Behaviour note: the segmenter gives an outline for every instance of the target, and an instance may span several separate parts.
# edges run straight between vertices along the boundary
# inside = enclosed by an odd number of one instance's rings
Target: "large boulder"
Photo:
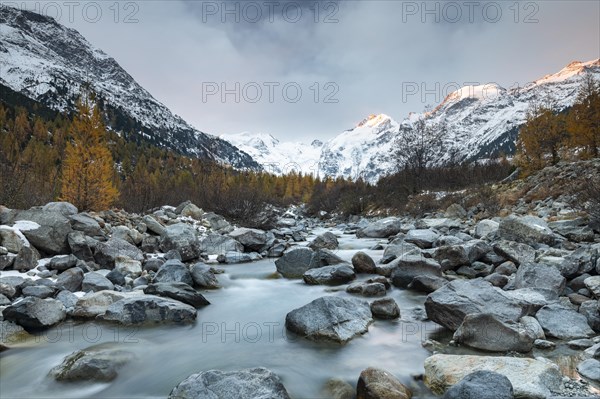
[[[401,230],[402,223],[400,219],[392,217],[376,221],[363,228],[358,230],[356,234],[358,238],[386,238],[398,234]]]
[[[244,399],[290,399],[289,395],[277,375],[263,367],[243,370],[227,372],[215,370],[206,371],[196,374],[191,375],[176,386],[169,395],[169,399],[198,399],[202,398],[219,399],[227,399],[231,398]]]
[[[220,288],[220,285],[215,274],[213,269],[201,263],[197,263],[191,267],[190,271],[194,285],[199,288],[210,289],[215,289]]]
[[[314,239],[308,246],[309,247],[314,250],[321,249],[326,249],[333,250],[337,249],[339,244],[337,238],[333,233],[329,232],[325,232]]]
[[[600,276],[593,276],[589,277],[584,280],[584,284],[589,291],[597,298],[600,299]]]
[[[78,213],[77,207],[72,204],[68,202],[50,202],[42,207],[43,212],[57,212],[62,214],[65,216],[69,216],[74,215]]]
[[[103,275],[99,273],[95,272],[90,272],[85,274],[82,283],[82,291],[87,292],[97,292],[105,290],[114,290],[114,284]]]
[[[449,389],[445,394],[443,399],[514,399],[514,394],[513,387],[509,379],[505,376],[492,371],[480,370],[472,373],[466,376],[460,381]]]
[[[436,232],[431,229],[418,229],[414,230],[409,230],[404,240],[406,242],[411,243],[416,245],[422,249],[432,248],[434,244],[440,235]]]
[[[347,342],[356,336],[367,332],[369,326],[373,320],[369,304],[363,301],[332,296],[324,296],[286,314],[286,328],[295,333],[310,340],[343,343]]]
[[[283,256],[275,261],[276,267],[278,272],[287,278],[301,278],[307,270],[321,266],[319,261],[312,249],[303,247],[296,248],[293,248],[285,252]]]
[[[23,234],[17,229],[12,227],[2,225],[0,228],[0,246],[4,247],[7,251],[11,253],[16,254],[25,246],[29,246],[30,244]]]
[[[229,233],[230,238],[231,237],[243,245],[245,251],[250,252],[256,252],[261,251],[267,242],[267,235],[264,231],[256,229],[243,228],[239,228]]]
[[[61,364],[53,368],[48,374],[57,381],[66,382],[78,382],[83,381],[106,382],[114,380],[117,376],[118,369],[122,367],[134,358],[133,353],[121,350],[110,349],[89,348],[89,349],[77,351],[64,358]]]
[[[181,256],[181,260],[185,262],[196,259],[198,258],[200,254],[199,243],[196,230],[190,225],[183,223],[179,223],[166,227],[161,237],[160,248],[163,252],[168,252],[172,250],[178,251]]]
[[[72,231],[71,225],[68,218],[60,212],[52,211],[46,212],[38,209],[33,210],[18,212],[15,220],[21,220],[35,222],[26,228],[21,230],[29,242],[38,250],[48,255],[68,254],[69,248],[67,238],[68,234]]]
[[[78,259],[75,255],[59,255],[54,257],[53,257],[47,265],[47,268],[53,270],[57,270],[58,272],[62,272],[76,266]]]
[[[139,325],[170,322],[175,323],[193,323],[196,318],[196,308],[178,301],[151,295],[139,296],[127,297],[115,302],[108,307],[101,319],[108,321],[117,322],[124,325]]]
[[[85,236],[81,231],[75,231],[68,234],[68,244],[71,251],[73,255],[82,260],[86,261],[94,261],[93,253]]]
[[[388,266],[394,266],[391,276],[393,285],[400,288],[407,288],[416,276],[425,276],[442,277],[442,269],[439,263],[432,259],[426,258],[416,255],[409,255],[395,260]]]
[[[184,283],[191,286],[193,285],[193,281],[192,276],[188,268],[180,261],[175,259],[171,259],[164,263],[159,269],[154,278],[154,283],[168,283],[177,282]]]
[[[119,257],[126,257],[133,260],[142,261],[144,257],[142,251],[135,246],[124,240],[116,238],[112,238],[106,242],[102,242],[97,245],[94,257],[95,261],[103,268],[108,269],[113,269],[115,266],[115,260]]]
[[[88,318],[93,319],[98,316],[103,315],[112,304],[131,295],[141,295],[141,292],[129,294],[106,290],[93,293],[89,293],[80,298],[76,301],[72,315],[78,318]]]
[[[335,265],[311,269],[306,271],[303,276],[305,283],[312,285],[338,285],[345,284],[355,279],[356,277],[354,270],[352,267],[346,264],[341,264]]]
[[[447,390],[474,372],[483,370],[490,371],[503,375],[508,378],[513,387],[515,397],[520,398],[543,399],[551,396],[551,392],[555,392],[559,390],[562,384],[562,376],[557,365],[547,361],[526,358],[461,355],[451,355],[437,354],[425,359],[425,383],[435,394],[442,395]]]
[[[362,371],[358,380],[357,387],[357,399],[412,399],[412,393],[410,389],[404,385],[395,377],[390,373],[384,370],[370,367]]]
[[[39,258],[40,256],[38,252],[34,247],[30,246],[23,246],[20,250],[17,255],[14,259],[12,267],[16,270],[23,272],[34,269],[38,264]]]
[[[582,217],[577,219],[556,221],[548,223],[548,228],[573,242],[594,242],[594,231],[586,225],[586,221]]]
[[[518,321],[529,309],[507,293],[483,279],[479,278],[474,280],[456,280],[449,283],[429,295],[424,303],[429,319],[453,331],[457,330],[466,316],[470,314],[489,313],[504,321]]]
[[[197,308],[199,308],[210,304],[210,302],[204,298],[205,297],[185,283],[175,283],[160,283],[148,285],[144,290],[145,294],[161,296],[162,297],[167,297],[179,301]]]
[[[517,264],[531,263],[535,261],[536,254],[535,249],[528,245],[512,241],[501,240],[492,245],[495,253]]]
[[[580,338],[590,337],[594,335],[594,331],[590,327],[585,316],[572,309],[566,307],[559,303],[552,303],[543,307],[537,312],[535,317],[539,322],[547,336],[565,340],[570,340]]]
[[[217,260],[220,263],[230,264],[247,263],[255,261],[261,259],[260,253],[252,252],[240,252],[230,251],[225,253],[218,255]]]
[[[586,359],[577,366],[577,371],[578,369],[579,374],[587,378],[596,382],[600,382],[600,361],[596,359]]]
[[[549,227],[545,221],[537,217],[531,216],[527,216],[519,217],[511,215],[503,219],[500,223],[498,231],[498,236],[506,240],[515,241],[535,247],[540,244],[553,245],[557,243],[557,237]]]
[[[76,292],[81,290],[84,278],[84,274],[83,270],[78,267],[74,267],[65,271],[59,275],[56,281],[56,286],[58,289],[67,290],[71,292]]]
[[[531,351],[536,337],[535,331],[530,331],[526,325],[509,321],[503,321],[490,314],[480,313],[482,314],[470,314],[466,316],[454,335],[454,340],[459,343],[477,349],[494,352],[504,352],[513,351],[526,353]]]
[[[145,215],[142,219],[147,228],[148,231],[155,234],[159,236],[162,236],[165,232],[165,227],[160,223],[158,219],[151,215]]]
[[[199,251],[208,255],[218,255],[223,254],[230,251],[237,252],[243,252],[244,247],[241,243],[234,239],[228,236],[223,236],[219,234],[208,234],[199,244]]]
[[[590,300],[591,301],[586,301],[582,303],[579,309],[579,313],[580,313],[586,317],[588,321],[588,325],[595,331],[600,333],[600,301]]]
[[[374,260],[370,256],[363,252],[358,252],[354,254],[351,261],[356,273],[365,273],[372,274],[376,273],[376,266]]]
[[[4,320],[13,322],[27,329],[33,330],[46,329],[64,320],[66,316],[66,311],[63,305],[60,301],[53,299],[42,299],[34,297],[27,297],[22,300],[17,302],[6,308],[2,312]]]
[[[499,228],[499,223],[493,220],[485,219],[478,222],[475,228],[474,236],[477,238],[487,238],[491,237],[495,235]]]
[[[373,301],[370,305],[371,312],[374,318],[387,320],[388,319],[396,319],[400,317],[400,309],[396,302],[393,298],[383,298]]]
[[[104,233],[98,221],[86,213],[80,213],[82,214],[73,215],[69,217],[70,222],[73,230],[81,232],[87,236],[94,237],[104,237]]]
[[[433,257],[441,266],[443,270],[453,270],[461,266],[465,265],[469,265],[472,263],[464,246],[462,245],[449,245],[447,246],[443,246],[436,248]]]
[[[396,259],[408,255],[418,255],[422,252],[420,248],[414,244],[402,241],[396,244],[392,243],[385,248],[383,256],[380,262],[383,264],[387,264]]]
[[[533,288],[547,291],[559,296],[563,294],[566,284],[566,280],[556,268],[542,264],[531,263],[527,263],[521,265],[518,269],[515,276],[514,285],[515,288]]]
[[[203,214],[203,218],[209,225],[212,230],[220,234],[226,234],[234,230],[234,229],[227,220],[223,217],[214,213],[210,212]]]

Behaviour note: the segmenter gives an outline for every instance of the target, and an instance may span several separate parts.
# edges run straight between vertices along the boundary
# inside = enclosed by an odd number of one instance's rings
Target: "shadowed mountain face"
[[[51,18],[27,11],[23,11],[0,5],[0,84],[56,110],[63,111],[73,110],[77,97],[86,86],[95,93],[107,116],[107,125],[112,129],[127,136],[130,140],[143,141],[189,156],[209,159],[238,168],[262,169],[250,156],[228,142],[197,130],[158,101],[142,87],[112,58],[86,41],[77,31],[65,27]]]

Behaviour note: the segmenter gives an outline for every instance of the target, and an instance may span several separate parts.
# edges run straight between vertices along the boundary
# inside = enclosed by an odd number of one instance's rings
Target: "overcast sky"
[[[428,104],[435,105],[456,87],[471,83],[497,83],[505,87],[525,84],[548,73],[556,72],[573,60],[586,61],[600,57],[600,1],[430,1],[426,2],[394,1],[222,1],[212,2],[172,0],[131,2],[121,1],[116,8],[113,1],[98,2],[103,15],[96,17],[96,5],[83,7],[74,8],[71,24],[63,2],[61,22],[80,31],[89,41],[111,55],[143,86],[168,107],[201,130],[215,135],[238,133],[244,131],[269,133],[282,140],[305,141],[330,138],[351,127],[370,113],[385,113],[400,120],[412,112],[420,112]],[[229,90],[222,99],[222,89]]]

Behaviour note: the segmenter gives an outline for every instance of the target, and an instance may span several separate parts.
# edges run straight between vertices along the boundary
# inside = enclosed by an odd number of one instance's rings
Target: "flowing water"
[[[323,387],[329,378],[339,378],[354,384],[362,370],[370,366],[386,369],[416,391],[416,398],[433,398],[411,376],[423,373],[423,363],[430,353],[421,347],[421,342],[433,334],[436,340],[447,342],[450,336],[439,331],[434,323],[420,321],[426,296],[392,288],[388,293],[401,307],[401,319],[393,321],[376,320],[365,335],[356,338],[345,345],[314,343],[286,332],[284,321],[288,312],[324,295],[350,296],[341,288],[305,285],[301,280],[276,279],[272,277],[276,269],[273,259],[265,259],[254,263],[225,266],[226,273],[218,276],[223,289],[203,292],[212,305],[199,309],[196,323],[191,326],[164,326],[145,328],[126,328],[108,324],[67,322],[54,328],[30,341],[0,355],[0,398],[165,398],[174,386],[191,374],[210,369],[231,370],[262,366],[270,369],[279,375],[291,396],[298,399],[327,398]],[[59,364],[64,357],[75,351],[95,346],[125,349],[134,353],[137,358],[122,368],[117,378],[109,383],[58,383],[47,376],[51,368]],[[379,240],[358,239],[350,235],[341,235],[339,256],[348,261],[360,249],[378,260],[383,251],[370,250]],[[578,353],[561,354],[563,373],[575,375],[573,358]],[[447,353],[477,353],[469,350],[447,347]]]
[[[133,398],[166,397],[174,386],[191,374],[210,369],[231,370],[262,366],[270,369],[279,375],[293,398],[325,398],[324,385],[329,378],[340,378],[354,384],[361,371],[370,365],[387,369],[408,385],[413,385],[411,374],[421,374],[428,352],[421,347],[421,341],[436,328],[433,323],[419,322],[414,308],[422,308],[425,297],[407,291],[393,290],[388,293],[401,307],[401,321],[374,321],[366,335],[354,339],[345,345],[314,343],[287,333],[284,324],[288,312],[324,295],[350,296],[344,290],[322,286],[308,286],[300,280],[272,279],[275,269],[274,259],[265,259],[254,263],[228,266],[219,278],[224,289],[202,292],[212,304],[199,310],[196,324],[192,326],[165,326],[146,328],[128,328],[96,323],[66,323],[51,329],[27,344],[0,354],[0,397],[53,398]],[[97,345],[125,349],[135,353],[136,359],[121,369],[116,381],[100,384],[56,383],[46,374],[72,352]],[[362,249],[376,259],[381,257],[382,251],[369,250],[378,240],[359,239],[343,234],[336,254],[349,261],[355,252]]]

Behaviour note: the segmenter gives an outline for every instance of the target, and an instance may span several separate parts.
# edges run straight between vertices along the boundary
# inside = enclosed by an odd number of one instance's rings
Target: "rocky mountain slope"
[[[108,123],[111,128],[133,140],[144,141],[190,156],[211,159],[240,168],[260,169],[259,165],[248,155],[226,141],[197,130],[178,116],[174,114],[134,80],[115,60],[101,50],[93,46],[79,33],[60,24],[53,19],[35,13],[2,6],[0,10],[0,83],[3,94],[14,90],[55,110],[68,111],[73,109],[76,99],[84,87],[89,87],[96,94],[108,117]]]

